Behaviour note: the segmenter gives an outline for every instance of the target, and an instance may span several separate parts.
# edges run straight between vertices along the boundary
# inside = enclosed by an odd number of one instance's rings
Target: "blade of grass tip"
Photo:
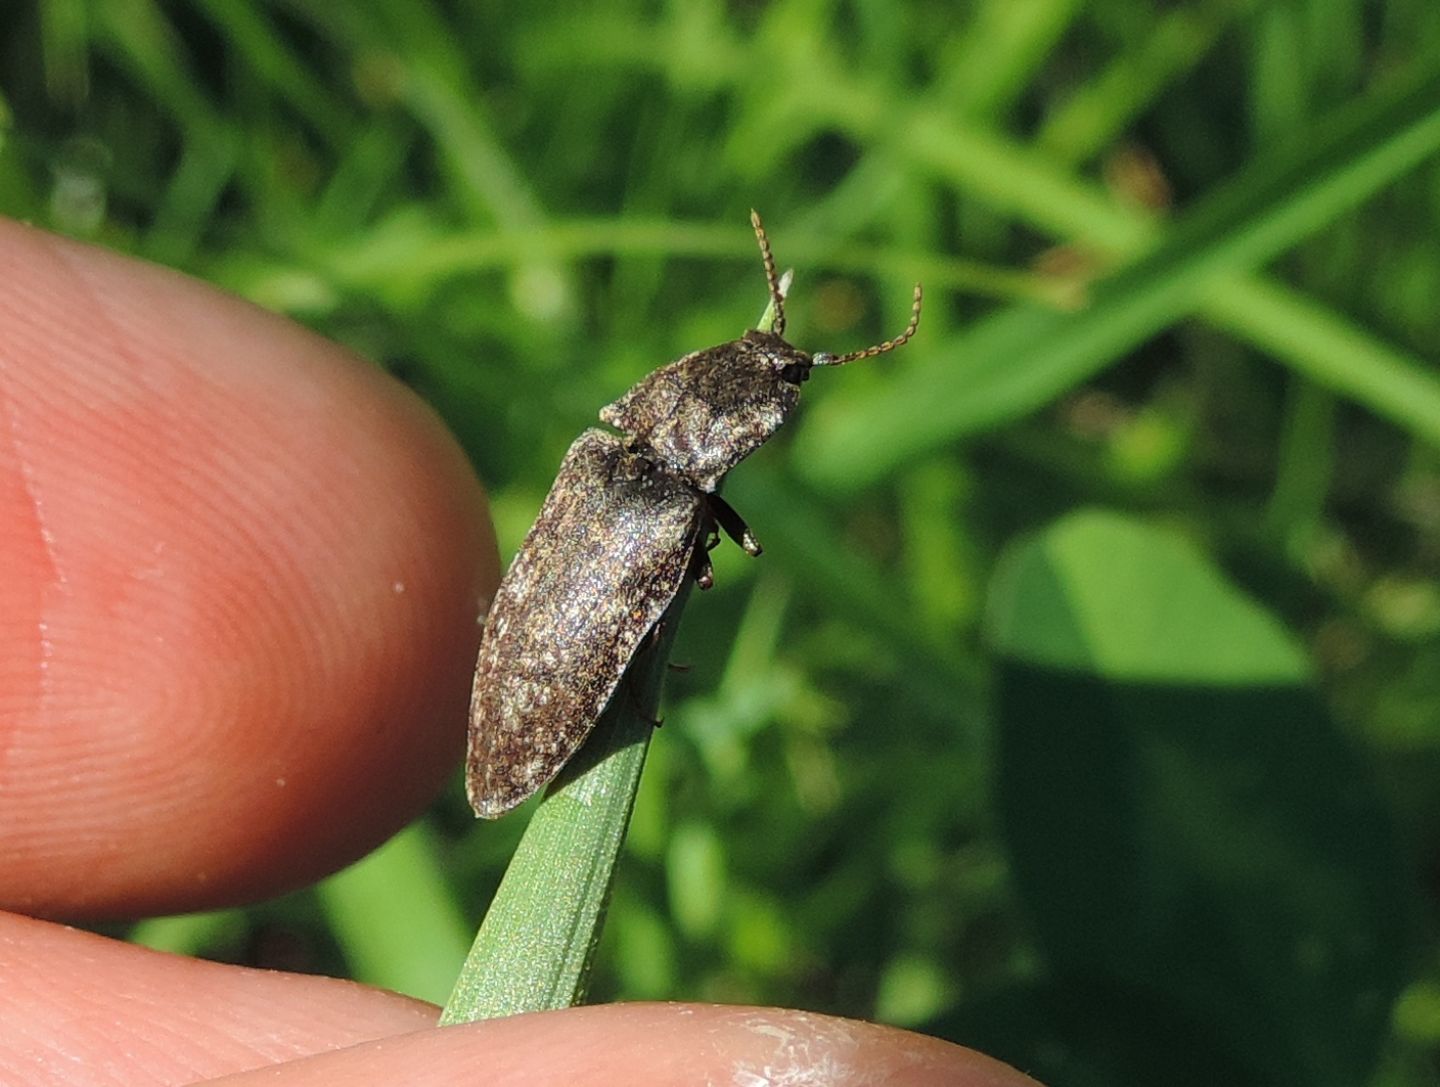
[[[440,1020],[443,1025],[572,1006],[584,1000],[594,949],[598,942],[619,857],[654,722],[669,647],[686,591],[666,613],[661,641],[638,655],[589,739],[548,790],[530,821],[485,917]]]
[[[545,794],[525,832],[477,934],[440,1021],[444,1025],[573,1006],[585,997],[594,950],[599,940],[615,872],[654,724],[669,650],[690,588],[687,582],[665,614],[656,642],[636,657],[590,737]],[[773,299],[758,326],[771,329],[775,316]],[[787,270],[780,287],[783,298],[791,278]]]

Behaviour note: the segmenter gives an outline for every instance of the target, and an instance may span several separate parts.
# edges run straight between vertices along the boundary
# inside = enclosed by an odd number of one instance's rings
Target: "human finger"
[[[713,1005],[647,1004],[592,1006],[433,1030],[437,1012],[429,1005],[347,982],[220,965],[166,955],[44,922],[0,915],[0,1066],[34,1070],[34,1082],[56,1082],[55,1070],[104,1068],[113,1085],[208,1082],[325,1085],[404,1083],[417,1087],[464,1082],[591,1087],[610,1084],[779,1083],[869,1084],[1033,1087],[1033,1081],[988,1058],[934,1038],[876,1025],[794,1011]]]
[[[696,1083],[824,1085],[828,1087],[1037,1087],[1033,1080],[991,1058],[938,1039],[873,1024],[781,1009],[685,1004],[594,1005],[411,1034],[316,1055],[272,1069],[237,1074],[219,1081],[227,1087],[390,1084],[402,1081],[411,1087],[479,1082],[495,1087],[617,1087],[641,1083],[651,1087],[690,1087]]]
[[[185,910],[269,895],[312,879],[359,857],[420,811],[458,761],[480,601],[498,579],[498,562],[481,491],[461,452],[431,410],[391,377],[293,324],[182,275],[0,220],[0,569],[0,905],[42,915],[99,917]]]

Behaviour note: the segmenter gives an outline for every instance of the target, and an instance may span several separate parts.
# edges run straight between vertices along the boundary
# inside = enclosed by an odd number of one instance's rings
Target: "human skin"
[[[0,1081],[8,1085],[485,1083],[489,1084],[1027,1084],[1032,1081],[985,1057],[922,1035],[800,1012],[696,1005],[604,1005],[440,1029],[433,1006],[349,982],[227,966],[165,955],[65,927],[60,918],[120,919],[254,901],[304,884],[359,858],[420,813],[458,764],[481,606],[500,573],[482,488],[437,417],[401,385],[311,332],[175,273],[0,219],[0,910],[0,1043]]]

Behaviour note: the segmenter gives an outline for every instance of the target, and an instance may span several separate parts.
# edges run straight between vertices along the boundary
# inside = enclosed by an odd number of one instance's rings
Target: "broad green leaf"
[[[1123,681],[1220,684],[1294,683],[1302,681],[1309,670],[1304,657],[1280,625],[1232,586],[1183,538],[1112,514],[1094,511],[1069,516],[1037,538],[1011,550],[994,580],[988,616],[991,640],[1005,656],[1025,663]]]
[[[1016,881],[1051,971],[1070,993],[1086,991],[1093,1015],[1130,1018],[1147,1005],[1156,1021],[1190,1026],[1199,1049],[1185,1058],[1225,1082],[1338,1086],[1366,1080],[1387,1025],[1389,1008],[1402,982],[1409,931],[1406,876],[1382,803],[1364,764],[1303,681],[1303,660],[1279,626],[1172,535],[1107,513],[1067,517],[1037,539],[1016,546],[994,583],[990,604],[991,636],[1001,656],[996,688],[999,771],[998,802]]]

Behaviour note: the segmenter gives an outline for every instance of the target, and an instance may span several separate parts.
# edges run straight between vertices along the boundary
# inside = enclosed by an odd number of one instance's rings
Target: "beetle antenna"
[[[752,226],[761,251],[769,291],[775,314],[771,329],[776,335],[783,336],[785,328],[784,301],[784,293],[778,281],[775,262],[769,241],[758,212],[752,209],[750,215]]]
[[[889,352],[906,343],[915,333],[918,327],[922,305],[922,285],[917,282],[914,289],[912,309],[908,325],[900,335],[884,342],[862,350],[838,356],[831,356],[819,353],[813,356],[813,365],[835,366],[872,357]]]

